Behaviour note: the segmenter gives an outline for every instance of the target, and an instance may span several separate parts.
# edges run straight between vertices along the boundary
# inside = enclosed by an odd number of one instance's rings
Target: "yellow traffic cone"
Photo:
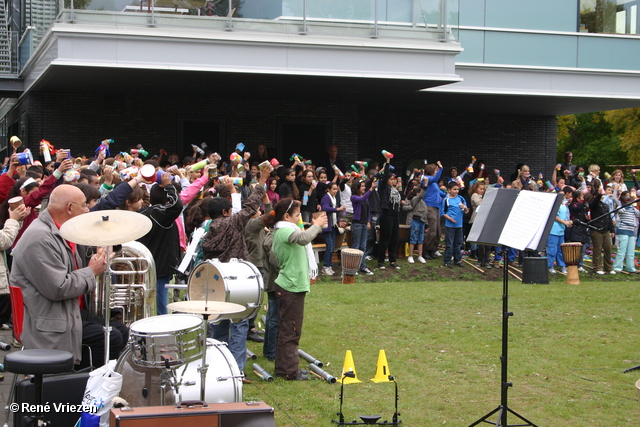
[[[351,350],[347,350],[346,352],[341,378],[337,380],[345,384],[349,384],[362,383],[357,377],[355,366]],[[348,372],[353,372],[353,377],[345,377],[344,374]]]
[[[370,380],[376,383],[387,382],[391,382],[389,379],[390,372],[385,352],[384,350],[380,350],[377,365],[377,369],[375,377]]]

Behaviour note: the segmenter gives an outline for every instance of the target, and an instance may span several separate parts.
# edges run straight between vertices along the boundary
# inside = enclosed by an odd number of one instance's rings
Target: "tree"
[[[628,158],[627,151],[622,149],[620,132],[615,129],[613,124],[607,120],[605,111],[558,117],[558,130],[557,159],[560,163],[564,161],[564,153],[570,150],[573,154],[573,163],[587,167],[591,164],[598,164],[602,169],[605,164],[628,164]]]
[[[605,118],[612,124],[613,128],[619,135],[621,148],[627,153],[629,161],[634,164],[640,163],[640,108],[630,108],[632,109],[616,110],[605,112]]]

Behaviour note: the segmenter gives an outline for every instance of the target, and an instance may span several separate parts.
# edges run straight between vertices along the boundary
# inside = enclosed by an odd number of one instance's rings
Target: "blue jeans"
[[[322,234],[326,245],[326,249],[324,254],[323,263],[324,267],[332,267],[332,255],[334,250],[335,244],[336,234],[337,230],[333,226],[330,232],[323,232]]]
[[[367,225],[359,223],[352,223],[351,227],[352,239],[352,249],[358,249],[366,253],[367,242],[368,234]],[[366,260],[364,255],[360,266],[360,270],[366,268]]]
[[[374,256],[376,248],[376,240],[377,242],[376,233],[376,227],[378,224],[380,213],[372,213],[370,221],[371,227],[368,231],[367,248],[365,255],[368,256]]]
[[[237,323],[233,323],[229,320],[224,319],[217,324],[209,324],[210,330],[207,335],[219,341],[226,342],[230,351],[237,363],[240,371],[243,371],[246,363],[246,348],[247,336],[249,329],[249,321],[245,320]]]
[[[548,268],[553,268],[554,264],[554,260],[556,263],[559,267],[566,267],[562,251],[560,246],[564,241],[564,234],[559,236],[550,234],[548,238],[546,250],[548,264]]]
[[[278,306],[277,297],[275,291],[267,292],[268,302],[267,307],[265,331],[263,347],[263,352],[264,356],[270,359],[275,359],[276,352],[276,348],[278,324]]]
[[[514,262],[517,255],[517,249],[512,248],[508,248],[508,261],[510,262]],[[497,246],[495,250],[495,255],[494,260],[498,261],[502,260],[502,246]]]
[[[619,242],[618,249],[614,264],[614,271],[622,271],[623,267],[623,262],[626,258],[626,271],[631,272],[635,272],[634,258],[635,244],[635,236],[629,235],[622,235],[618,234],[617,237]]]
[[[310,223],[312,222],[313,216],[313,212],[307,211],[301,211],[301,214],[303,222]]]
[[[158,315],[168,314],[167,303],[168,305],[168,291],[164,286],[169,283],[173,276],[169,275],[157,276],[156,289],[157,311]]]
[[[462,263],[462,255],[461,250],[464,238],[463,237],[463,227],[445,227],[445,245],[446,243],[444,258],[444,264],[451,264],[452,257],[455,263]]]

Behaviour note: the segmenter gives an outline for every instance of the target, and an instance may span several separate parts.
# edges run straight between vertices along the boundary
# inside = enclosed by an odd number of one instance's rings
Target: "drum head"
[[[364,254],[364,252],[358,249],[348,248],[346,248],[341,250],[342,253],[351,255],[360,256]]]
[[[194,301],[220,301],[224,302],[227,301],[225,280],[223,275],[219,268],[219,264],[208,261],[200,264],[194,269],[189,278],[188,285],[188,299]]]
[[[160,334],[170,332],[178,332],[188,330],[190,330],[203,324],[202,318],[196,315],[190,314],[169,314],[167,315],[163,315],[155,316],[139,320],[133,323],[130,328],[131,332],[142,334]]]

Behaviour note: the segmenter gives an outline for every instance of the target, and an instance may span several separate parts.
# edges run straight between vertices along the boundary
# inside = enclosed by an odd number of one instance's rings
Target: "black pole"
[[[498,427],[509,427],[507,420],[507,415],[509,412],[527,424],[517,424],[511,426],[526,426],[537,427],[536,425],[508,408],[508,389],[514,384],[507,381],[508,373],[508,327],[509,317],[513,316],[513,312],[509,311],[508,307],[509,291],[508,293],[509,273],[508,247],[503,246],[502,249],[504,263],[503,276],[502,316],[502,340],[501,367],[501,395],[500,406],[490,412],[469,426],[472,427],[484,422],[485,423],[492,424]],[[498,417],[496,421],[487,421],[493,414],[498,413]]]
[[[508,306],[509,292],[508,288],[509,278],[509,274],[508,247],[503,247],[503,261],[504,259],[502,309],[503,313],[502,326],[502,343],[501,366],[501,384],[502,388],[501,393],[501,411],[500,426],[507,426],[507,411],[504,409],[508,407],[508,390],[513,384],[508,381],[508,335],[509,317],[513,316],[513,312],[509,312]]]

